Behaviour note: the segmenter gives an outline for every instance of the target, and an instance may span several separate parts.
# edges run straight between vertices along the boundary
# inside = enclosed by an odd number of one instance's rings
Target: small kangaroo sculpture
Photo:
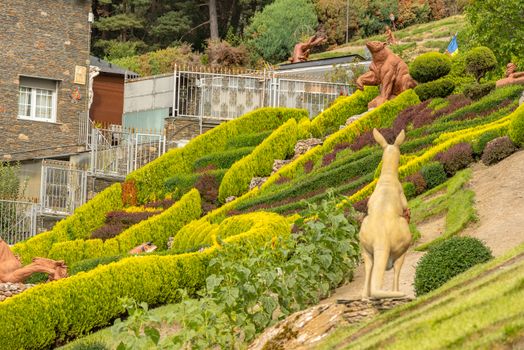
[[[375,189],[368,202],[368,214],[363,220],[359,235],[362,254],[365,266],[365,279],[362,298],[381,298],[404,297],[403,293],[399,291],[399,279],[400,271],[404,261],[405,254],[411,243],[411,235],[408,222],[409,214],[408,204],[398,177],[398,169],[400,157],[400,151],[399,147],[405,140],[404,129],[399,133],[393,145],[389,145],[385,139],[375,128],[372,135],[384,151],[382,159],[382,170]],[[394,268],[394,276],[393,291],[383,291],[383,278],[385,271]]]

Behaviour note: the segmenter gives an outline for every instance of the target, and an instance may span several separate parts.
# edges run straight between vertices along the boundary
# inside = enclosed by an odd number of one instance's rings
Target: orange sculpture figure
[[[368,108],[373,108],[377,107],[388,100],[395,97],[404,91],[416,86],[415,80],[410,76],[407,64],[399,57],[386,47],[387,43],[373,41],[365,44],[372,54],[372,61],[369,71],[358,78],[356,82],[357,88],[362,90],[365,85],[381,85],[380,94],[368,104]]]
[[[324,42],[328,39],[322,36],[314,35],[308,39],[305,43],[299,43],[295,45],[292,56],[288,59],[292,63],[304,62],[308,60],[309,55],[311,48]]]
[[[394,34],[389,26],[387,26],[385,27],[386,41],[388,45],[393,45],[397,43],[397,41],[394,35]]]
[[[398,176],[398,169],[400,157],[400,151],[399,146],[405,141],[405,134],[403,130],[398,135],[393,145],[389,145],[385,139],[375,128],[372,134],[384,151],[382,161],[382,170],[375,189],[368,202],[368,214],[363,220],[359,235],[362,254],[365,266],[365,279],[362,298],[380,298],[401,297],[405,295],[399,291],[399,280],[400,270],[404,262],[405,254],[411,243],[411,235],[408,223],[409,217],[408,203]],[[383,291],[383,278],[385,271],[394,268],[394,276],[393,291]]]
[[[517,68],[515,64],[511,62],[507,64],[506,69],[506,75],[505,73],[506,78],[501,79],[496,82],[496,87],[499,87],[512,84],[524,84],[524,72],[516,72],[516,68]]]
[[[0,282],[4,283],[8,282],[15,283],[22,283],[34,273],[39,272],[48,274],[48,280],[55,280],[67,277],[67,267],[63,261],[58,261],[42,258],[34,258],[32,263],[26,266],[22,266],[20,259],[13,254],[6,242],[0,239]]]

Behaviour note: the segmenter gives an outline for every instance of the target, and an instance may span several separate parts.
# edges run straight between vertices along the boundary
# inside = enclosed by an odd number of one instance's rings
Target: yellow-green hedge
[[[29,240],[16,244],[13,248],[13,252],[21,256],[23,263],[29,263],[34,256],[47,257],[50,250],[53,244],[66,241],[78,239],[85,239],[96,229],[102,226],[105,221],[105,214],[112,210],[118,210],[123,207],[121,185],[116,183],[101,192],[85,204],[76,209],[72,215],[62,220],[55,225],[52,230],[39,234]]]
[[[100,239],[68,241],[54,244],[49,253],[50,258],[58,260],[65,260],[68,265],[81,260],[106,256],[112,256],[126,253],[133,248],[145,242],[150,241],[154,243],[160,250],[165,250],[167,246],[167,241],[170,236],[175,236],[180,229],[192,220],[199,218],[201,214],[201,202],[199,193],[196,189],[192,189],[173,205],[162,213],[132,226],[115,237],[107,240],[104,242]]]
[[[271,173],[273,165],[274,159],[286,159],[287,156],[292,154],[298,137],[298,127],[295,119],[290,119],[276,130],[258,146],[253,151],[251,154],[234,163],[224,176],[219,188],[219,193],[218,197],[219,201],[224,202],[227,197],[242,195],[248,191],[251,179],[256,176],[266,176]]]
[[[508,134],[512,141],[517,145],[524,148],[524,104],[521,104],[512,114],[512,118],[511,122],[509,126],[509,130]]]
[[[0,304],[0,349],[33,349],[48,348],[57,342],[86,334],[93,329],[109,325],[111,321],[122,314],[123,310],[119,298],[126,296],[154,305],[178,302],[180,298],[177,289],[184,288],[192,295],[205,284],[207,266],[210,258],[220,253],[220,245],[216,244],[202,252],[167,256],[145,256],[131,257],[111,264],[100,266],[88,272],[82,272],[68,278],[53,282],[39,285],[5,301]],[[277,236],[290,234],[291,228],[289,221],[276,214],[259,213],[261,220],[256,222],[249,230],[224,238],[224,242],[245,246],[267,244],[273,241]],[[236,232],[240,231],[231,220],[227,226]]]
[[[141,168],[128,175],[127,180],[135,180],[138,191],[138,200],[142,203],[148,200],[152,200],[164,196],[164,181],[169,177],[177,173],[188,173],[192,171],[192,166],[195,160],[209,153],[226,149],[228,140],[242,133],[252,133],[275,129],[291,118],[300,119],[308,116],[307,111],[302,109],[280,108],[261,108],[244,115],[235,120],[223,123],[215,128],[195,138],[184,147],[171,150],[165,154]]]
[[[289,222],[283,217],[274,213],[260,212],[246,214],[233,216],[222,221],[220,225],[209,223],[206,219],[196,220],[190,223],[181,229],[174,239],[172,249],[177,250],[187,250],[197,248],[201,246],[217,244],[221,240],[227,241],[228,238],[242,234],[250,236],[257,232],[274,230],[279,235],[289,229]]]
[[[344,125],[347,119],[352,116],[365,112],[368,108],[367,106],[370,101],[378,95],[378,88],[376,87],[366,86],[363,91],[358,90],[351,95],[346,97],[341,97],[337,99],[333,105],[314,118],[311,123],[311,133],[316,137],[322,137],[330,133],[337,131],[341,125]]]

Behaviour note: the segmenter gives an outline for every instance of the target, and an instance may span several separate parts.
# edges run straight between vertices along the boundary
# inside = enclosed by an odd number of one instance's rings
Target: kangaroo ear
[[[398,147],[399,146],[405,141],[405,132],[403,129],[398,135],[395,140],[394,145]]]
[[[373,135],[376,142],[383,148],[384,148],[389,145],[388,144],[386,140],[379,131],[375,128],[373,130]]]

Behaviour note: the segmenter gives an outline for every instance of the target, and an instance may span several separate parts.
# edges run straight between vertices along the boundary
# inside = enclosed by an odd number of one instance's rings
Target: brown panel
[[[113,124],[122,125],[124,82],[124,76],[107,75],[102,73],[94,79],[93,88],[94,96],[90,111],[90,118],[94,121],[106,124]]]

